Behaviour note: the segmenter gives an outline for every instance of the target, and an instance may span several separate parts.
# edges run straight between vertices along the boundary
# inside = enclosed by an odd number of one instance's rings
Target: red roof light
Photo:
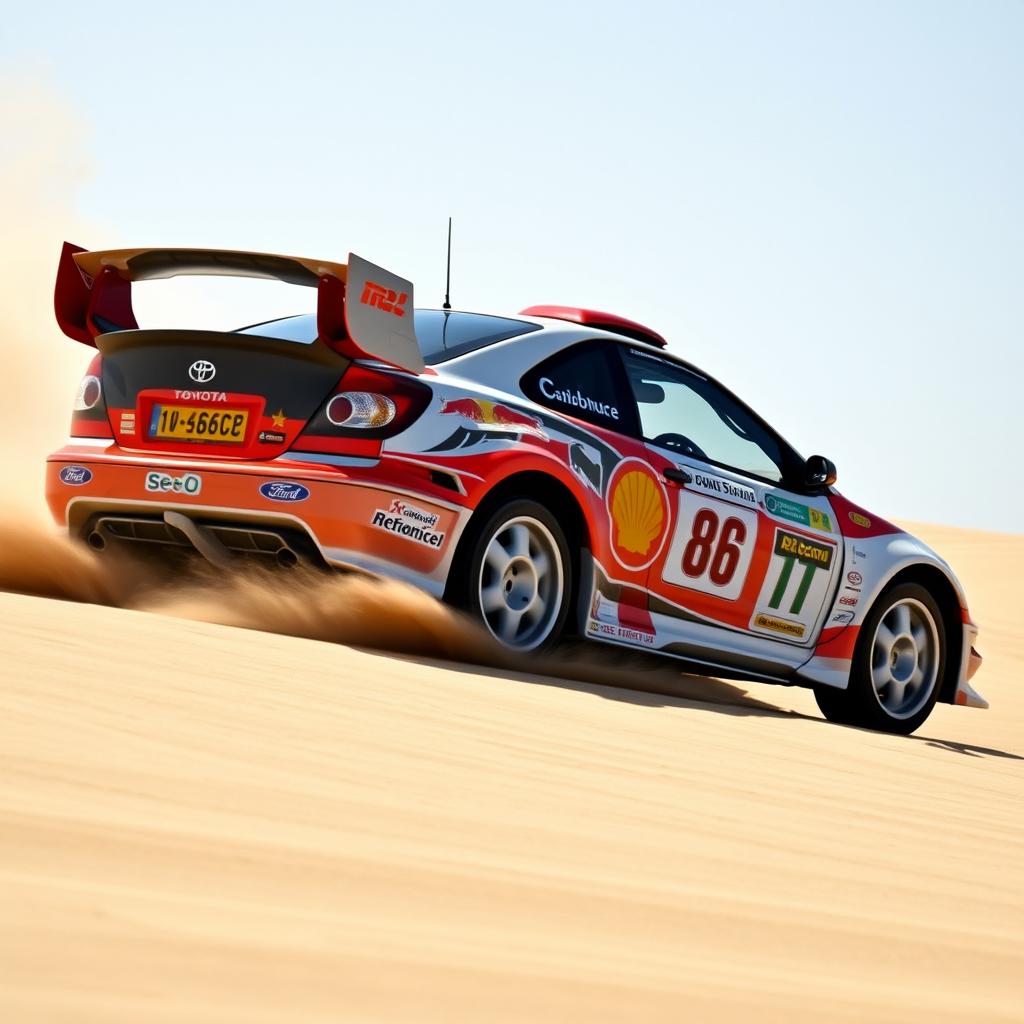
[[[664,348],[667,344],[665,338],[650,328],[614,314],[580,308],[551,305],[537,305],[520,310],[520,315],[558,319],[623,335],[634,340]]]

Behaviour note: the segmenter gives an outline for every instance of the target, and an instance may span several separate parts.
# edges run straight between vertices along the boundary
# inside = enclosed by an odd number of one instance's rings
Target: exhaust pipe
[[[164,521],[184,535],[204,558],[217,568],[228,569],[232,564],[230,552],[210,531],[193,522],[189,517],[172,510],[166,510],[163,514]]]
[[[285,545],[276,552],[276,558],[278,565],[284,568],[293,568],[298,565],[299,558],[295,551]]]
[[[87,543],[94,551],[103,551],[107,545],[106,539],[98,529],[94,529],[87,537]]]

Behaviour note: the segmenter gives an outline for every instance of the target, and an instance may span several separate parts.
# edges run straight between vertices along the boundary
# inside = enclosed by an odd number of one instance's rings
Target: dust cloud
[[[591,686],[618,687],[701,702],[776,710],[774,706],[754,699],[741,688],[713,680],[683,675],[668,663],[639,652],[607,649],[596,651],[580,642],[543,655],[511,654],[467,616],[407,584],[355,575],[332,574],[302,567],[283,571],[245,565],[229,575],[198,561],[173,569],[109,550],[99,554],[31,518],[0,516],[0,534],[11,541],[0,548],[0,590],[54,599],[116,607],[423,658],[440,659],[496,669],[504,675],[512,674],[550,677]]]
[[[137,559],[107,551],[101,556],[63,536],[51,523],[43,501],[45,456],[65,441],[74,392],[94,351],[61,335],[53,316],[52,289],[61,243],[66,239],[97,248],[119,243],[112,231],[85,224],[75,210],[75,195],[90,175],[84,127],[76,113],[41,80],[30,82],[0,78],[0,146],[0,203],[5,229],[0,258],[0,357],[5,375],[0,386],[0,493],[0,590],[56,599],[132,609],[415,656],[447,659],[600,685],[624,685],[718,703],[755,703],[738,688],[688,677],[640,655],[605,650],[593,655],[584,645],[545,657],[512,656],[472,620],[412,587],[401,583],[297,569],[285,577],[248,568],[229,577],[201,565],[171,576]]]
[[[0,168],[1,212],[5,226],[0,269],[0,309],[4,315],[0,346],[4,377],[0,385],[0,437],[3,507],[0,517],[0,589],[38,596],[119,607],[152,609],[167,614],[342,643],[353,643],[407,653],[499,663],[502,655],[479,628],[412,587],[351,577],[330,577],[300,570],[284,581],[253,570],[226,580],[200,566],[172,580],[130,557],[102,557],[62,536],[50,523],[43,501],[45,458],[66,439],[73,395],[94,351],[61,335],[53,317],[52,290],[61,244],[66,239],[97,246],[107,245],[111,234],[83,224],[74,207],[75,195],[90,175],[83,128],[74,111],[42,81],[0,80],[0,138],[5,149]]]
[[[0,443],[0,485],[7,508],[12,502],[41,512],[45,456],[65,439],[75,390],[90,360],[91,350],[63,336],[55,324],[51,294],[61,245],[65,239],[83,242],[95,234],[74,211],[75,193],[89,178],[82,124],[71,108],[51,91],[45,81],[0,75],[0,218],[4,224],[0,260]],[[5,530],[0,544],[9,545],[13,537]]]

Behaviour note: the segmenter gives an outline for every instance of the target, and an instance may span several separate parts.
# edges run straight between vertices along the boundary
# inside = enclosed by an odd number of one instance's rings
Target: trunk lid
[[[102,355],[102,386],[112,431],[120,447],[131,450],[215,458],[272,459],[286,452],[339,382],[351,361],[320,341],[304,343],[250,334],[189,330],[128,330],[99,335],[95,342]]]

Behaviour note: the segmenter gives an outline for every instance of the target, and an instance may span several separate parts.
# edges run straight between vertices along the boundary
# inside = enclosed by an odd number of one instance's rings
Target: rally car
[[[500,643],[523,652],[544,650],[565,634],[662,653],[713,675],[809,686],[828,720],[909,734],[925,720],[936,701],[986,708],[969,681],[981,662],[963,590],[947,564],[916,538],[837,493],[835,466],[821,455],[804,459],[756,413],[711,377],[671,353],[657,332],[616,315],[560,306],[535,306],[513,316],[414,307],[413,284],[352,254],[346,264],[235,251],[145,249],[90,252],[65,243],[55,289],[56,318],[66,335],[98,350],[77,393],[68,444],[48,458],[47,498],[55,520],[98,551],[114,546],[194,551],[226,569],[245,557],[288,566],[301,562],[405,580],[471,613]],[[317,289],[316,311],[226,332],[140,329],[132,312],[132,282],[184,274],[259,276]]]

